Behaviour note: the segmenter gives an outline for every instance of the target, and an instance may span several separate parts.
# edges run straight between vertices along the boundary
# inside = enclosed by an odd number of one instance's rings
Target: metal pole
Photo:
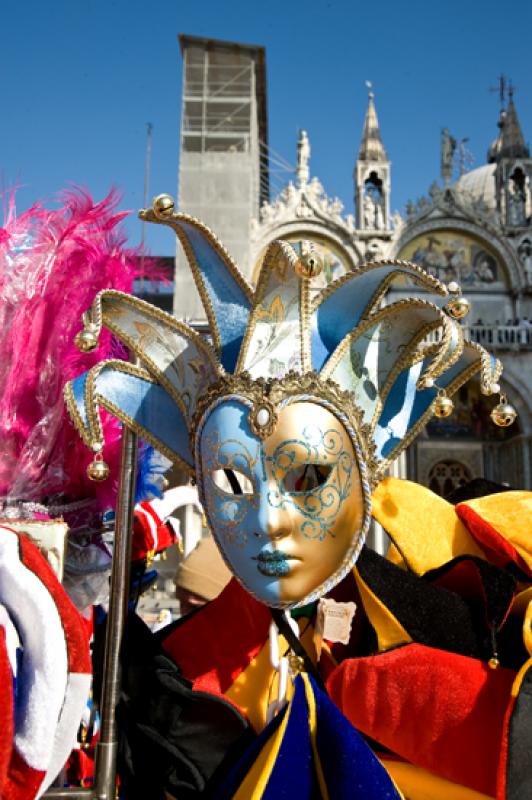
[[[100,737],[96,747],[94,778],[94,786],[90,788],[51,788],[42,796],[48,800],[89,800],[115,800],[116,788],[116,762],[118,743],[116,720],[116,707],[119,699],[120,683],[120,649],[128,607],[132,533],[135,495],[137,450],[138,436],[124,427],[121,442],[121,457],[116,514],[116,520],[108,614],[105,641],[104,667],[100,708]]]
[[[107,622],[102,690],[100,709],[100,736],[96,748],[96,755],[93,794],[93,800],[114,800],[116,788],[116,762],[118,743],[116,720],[116,707],[119,699],[120,685],[120,649],[128,607],[132,532],[135,495],[137,449],[137,435],[124,427],[122,437],[122,447],[116,515],[116,522],[111,579],[109,607]]]

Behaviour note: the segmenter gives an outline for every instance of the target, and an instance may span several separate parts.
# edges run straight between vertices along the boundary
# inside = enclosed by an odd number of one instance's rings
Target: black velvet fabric
[[[510,574],[479,559],[471,557],[457,559],[422,577],[417,576],[398,567],[368,548],[364,548],[357,563],[359,574],[364,581],[402,625],[414,641],[428,646],[488,661],[493,654],[493,633],[496,633],[509,606],[515,590],[515,580]],[[454,589],[464,581],[455,580],[453,574],[465,569],[468,580],[465,593]]]
[[[484,478],[475,478],[462,486],[459,486],[446,496],[445,500],[455,505],[462,502],[496,493],[514,490],[510,486],[493,482]]]
[[[118,770],[121,783],[121,797],[125,800],[164,800],[166,791],[178,800],[201,797],[208,798],[216,796],[214,788],[225,771],[225,765],[233,763],[255,737],[248,721],[233,705],[216,696],[192,690],[191,685],[180,673],[179,669],[161,648],[156,638],[136,615],[131,615],[128,620],[121,653],[122,663],[122,691],[117,713],[119,732]]]

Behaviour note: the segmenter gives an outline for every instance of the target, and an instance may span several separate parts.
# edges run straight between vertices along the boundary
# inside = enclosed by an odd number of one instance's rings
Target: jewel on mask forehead
[[[249,421],[251,429],[259,438],[263,439],[271,434],[277,421],[277,414],[273,405],[270,401],[265,398],[255,403],[252,408],[249,415]]]
[[[268,408],[262,406],[257,413],[256,417],[256,421],[258,426],[263,427],[267,425],[270,419],[270,412]]]

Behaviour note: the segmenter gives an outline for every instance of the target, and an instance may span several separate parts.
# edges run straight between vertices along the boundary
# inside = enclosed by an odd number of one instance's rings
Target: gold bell
[[[90,329],[84,328],[83,330],[79,331],[74,340],[75,344],[79,351],[84,353],[91,352],[97,348],[99,342],[98,337],[95,331]]]
[[[323,270],[323,258],[316,250],[311,250],[301,254],[296,264],[295,269],[299,276],[309,278],[319,275]]]
[[[162,219],[170,217],[173,213],[175,206],[173,198],[167,194],[161,194],[154,198],[152,206],[155,216]]]
[[[507,427],[511,426],[517,417],[517,411],[507,400],[506,395],[501,395],[499,404],[496,405],[491,411],[490,416],[493,422],[500,427]]]
[[[471,309],[471,303],[466,297],[460,296],[454,298],[447,303],[445,307],[450,316],[456,319],[462,319],[468,314]]]
[[[489,668],[493,670],[497,670],[499,668],[500,664],[499,660],[496,654],[495,654],[489,659],[488,664]]]
[[[92,461],[87,468],[87,474],[89,479],[96,482],[100,482],[104,481],[108,478],[110,470],[108,465],[103,459],[101,453],[97,453]]]
[[[452,414],[454,407],[453,401],[446,395],[444,390],[439,390],[437,397],[432,401],[432,409],[435,416],[439,418],[444,418],[448,417]]]

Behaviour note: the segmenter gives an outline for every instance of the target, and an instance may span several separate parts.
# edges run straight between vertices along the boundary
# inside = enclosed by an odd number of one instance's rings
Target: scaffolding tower
[[[269,198],[268,164],[265,156],[267,139],[265,50],[261,47],[184,35],[179,37],[183,61],[182,111],[178,187],[178,205],[180,211],[201,219],[215,232],[244,273],[249,275],[251,271],[249,245],[251,219],[258,216],[260,205]],[[189,272],[179,267],[185,263],[183,253],[178,251],[173,312],[177,315],[199,320],[205,316],[198,298],[192,292]]]

